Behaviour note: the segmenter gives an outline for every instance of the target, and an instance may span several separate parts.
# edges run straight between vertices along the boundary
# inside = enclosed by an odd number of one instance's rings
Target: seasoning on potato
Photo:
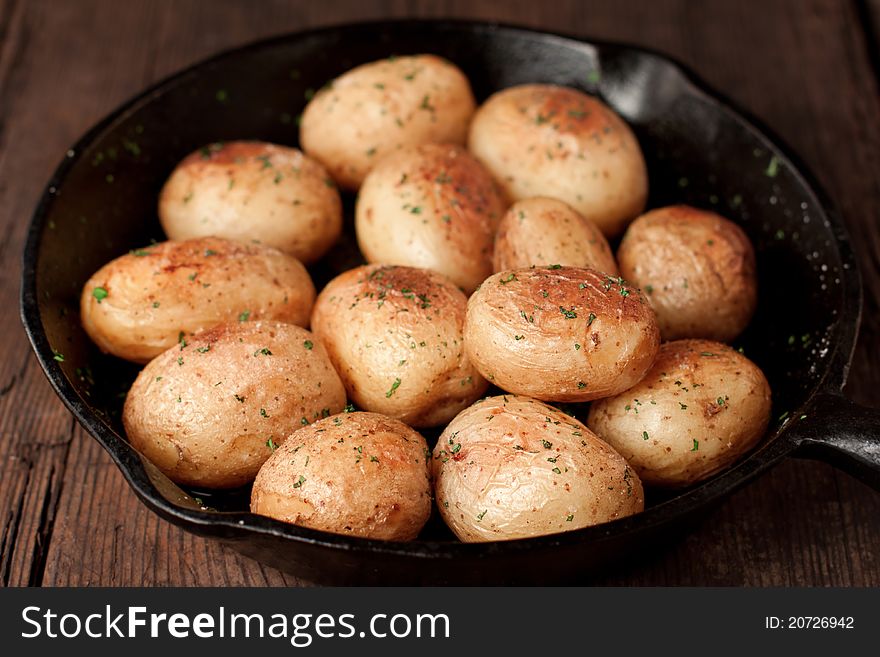
[[[485,378],[506,391],[547,401],[580,402],[617,394],[636,384],[651,367],[659,347],[659,333],[654,314],[640,291],[623,280],[594,270],[553,265],[545,267],[499,272],[485,281],[469,300],[465,328],[466,354]]]
[[[507,211],[500,222],[494,243],[493,268],[494,272],[544,265],[557,264],[590,268],[616,276],[618,272],[617,266],[607,240],[595,224],[581,215],[565,202],[545,197],[536,197],[515,202]]]
[[[483,394],[489,386],[465,354],[463,333],[467,299],[447,278],[434,272],[409,267],[369,265],[350,270],[332,280],[319,295],[312,317],[312,329],[325,346],[353,401],[361,408],[397,418],[413,426],[426,427],[444,424]]]
[[[648,298],[656,313],[663,339],[704,338],[727,342],[737,337],[749,323],[757,305],[757,280],[754,250],[747,236],[739,226],[717,214],[683,205],[655,209],[640,217],[630,225],[618,249],[618,260],[622,275],[647,293]]]
[[[298,525],[335,533],[392,541],[415,540],[431,513],[430,452],[423,437],[400,421],[376,413],[352,412],[332,416],[296,432],[272,455],[259,471],[252,491],[251,512]]]
[[[171,239],[178,240],[209,236],[216,236],[249,243],[256,242],[277,248],[307,263],[316,261],[333,245],[342,230],[342,208],[339,194],[325,168],[296,149],[255,141],[238,141],[211,144],[188,156],[175,168],[162,190],[159,202],[159,215],[163,229]]]
[[[367,174],[382,157],[398,149],[426,143],[465,143],[469,122],[476,106],[468,79],[454,64],[435,55],[416,55],[390,58],[361,65],[345,73],[317,91],[303,112],[300,130],[300,141],[305,151],[326,166],[341,187],[357,190]]]
[[[145,363],[195,332],[226,322],[264,320],[278,320],[307,327],[315,295],[315,288],[307,271],[297,259],[270,247],[243,244],[218,238],[201,238],[179,242],[170,241],[135,250],[108,263],[86,282],[81,297],[81,321],[86,332],[102,351],[134,362]]]
[[[562,200],[599,227],[606,236],[614,236],[622,232],[626,225],[643,210],[647,196],[648,180],[645,162],[638,142],[628,125],[613,111],[600,100],[572,88],[543,84],[530,84],[508,88],[494,94],[478,109],[470,126],[468,148],[487,168],[513,201],[544,195]]]
[[[468,542],[516,539],[567,531],[601,523],[640,512],[644,509],[643,488],[638,476],[620,455],[577,420],[546,404],[527,397],[504,395],[484,399],[459,414],[441,435],[433,453],[435,494],[440,514],[459,539]]]
[[[368,262],[404,265],[432,269],[446,275],[467,292],[473,291],[492,271],[492,246],[495,230],[505,209],[505,204],[490,176],[479,163],[462,148],[448,144],[429,144],[402,150],[383,159],[368,175],[359,193],[356,209],[356,233],[361,250]]]
[[[172,480],[183,485],[210,488],[232,488],[251,482],[272,451],[295,430],[342,410],[346,402],[344,388],[321,344],[308,330],[276,321],[224,324],[187,339],[150,362],[140,373],[126,398],[122,420],[130,443]]]
[[[662,344],[657,361],[642,381],[624,393],[592,403],[588,419],[590,428],[625,457],[646,484],[665,487],[684,487],[703,480],[730,466],[757,443],[767,430],[771,409],[771,390],[760,368],[743,355],[724,344],[706,340],[681,340]]]

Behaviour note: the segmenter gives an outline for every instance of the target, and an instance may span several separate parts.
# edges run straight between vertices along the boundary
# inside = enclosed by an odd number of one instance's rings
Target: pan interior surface
[[[679,68],[661,57],[625,47],[598,45],[518,29],[476,24],[407,22],[334,28],[264,42],[220,56],[164,82],[109,119],[69,151],[38,210],[31,238],[32,298],[39,319],[29,319],[43,367],[72,390],[87,422],[124,441],[120,417],[122,401],[139,367],[100,354],[81,329],[78,314],[81,286],[95,270],[119,255],[164,238],[156,216],[158,192],[172,169],[185,155],[213,141],[256,139],[297,146],[297,119],[312,91],[357,64],[393,55],[428,52],[448,58],[466,72],[479,102],[505,86],[537,82],[567,85],[601,96],[633,126],[645,153],[650,175],[649,207],[686,203],[718,212],[742,225],[757,249],[760,306],[747,332],[734,344],[764,369],[774,393],[774,417],[768,437],[752,458],[771,445],[787,420],[774,419],[801,408],[835,366],[844,369],[853,341],[858,288],[840,224],[827,215],[823,203],[786,156],[741,117],[693,84]],[[319,287],[338,272],[360,263],[351,223],[352,197],[344,199],[348,216],[344,240],[311,271]],[[216,511],[246,511],[248,490],[219,494],[187,490]],[[146,475],[169,504],[182,505],[180,491],[147,465]],[[425,530],[425,540],[453,540],[436,517]],[[649,505],[670,504],[697,491],[687,491],[668,497],[648,495]],[[145,467],[132,458],[129,468]]]

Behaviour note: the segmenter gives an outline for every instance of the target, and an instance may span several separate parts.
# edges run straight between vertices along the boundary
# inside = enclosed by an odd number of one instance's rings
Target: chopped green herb
[[[238,317],[238,321],[241,322],[245,322],[249,319],[251,312],[250,310],[245,310],[240,313]]]
[[[277,448],[278,447],[276,443],[275,444],[273,440],[270,436],[266,443],[266,446],[269,447],[272,452],[274,452]]]
[[[310,340],[305,340],[303,344],[304,344],[304,347],[308,350],[312,350],[314,345],[312,341]]]
[[[699,446],[699,442],[697,439],[693,439],[693,446],[691,450],[689,451],[698,451]]]
[[[94,287],[92,294],[99,304],[104,299],[108,296],[108,292],[105,288],[101,287]]]
[[[306,480],[304,476],[300,475],[297,481],[293,484],[293,488],[300,488],[302,485]]]
[[[649,441],[649,435],[647,431],[643,431],[642,434],[643,440],[647,441],[648,439]]]
[[[386,398],[390,398],[399,387],[401,384],[401,379],[397,377],[392,384],[389,390],[385,393]]]
[[[559,306],[559,311],[568,319],[572,319],[577,318],[577,313],[573,309],[569,310],[565,309],[563,306]]]

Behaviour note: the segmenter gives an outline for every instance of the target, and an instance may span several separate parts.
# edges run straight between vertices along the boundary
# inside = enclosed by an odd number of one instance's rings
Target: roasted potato
[[[494,244],[493,267],[494,272],[537,266],[557,264],[595,269],[607,274],[618,275],[617,266],[607,240],[597,226],[562,201],[544,196],[519,201],[510,207],[499,224]]]
[[[251,511],[297,525],[330,532],[383,540],[404,541],[415,539],[431,513],[430,452],[423,437],[400,421],[376,413],[354,412],[332,416],[295,432],[269,459],[260,470],[252,490]]]
[[[459,539],[468,542],[516,539],[567,531],[601,523],[640,512],[644,507],[643,488],[638,476],[620,455],[578,421],[555,408],[527,397],[503,395],[484,399],[459,414],[441,435],[433,453],[435,495],[441,515]]]
[[[162,353],[143,369],[127,395],[122,420],[130,443],[171,479],[182,485],[211,488],[233,488],[251,482],[276,445],[281,445],[290,434],[305,425],[341,411],[346,404],[345,391],[322,345],[309,331],[293,325],[276,322],[233,323],[211,328]]]
[[[640,217],[630,225],[618,249],[618,259],[622,275],[645,292],[656,313],[663,339],[696,338],[730,341],[737,337],[749,323],[757,305],[757,280],[754,250],[746,234],[734,223],[714,213],[682,205],[653,210]]]
[[[361,250],[369,262],[404,265],[432,269],[446,275],[467,292],[473,291],[492,271],[492,245],[494,234],[505,208],[505,203],[488,173],[462,148],[448,144],[428,144],[401,150],[383,159],[368,175],[359,193],[356,209],[356,233]]]
[[[315,93],[303,112],[300,130],[300,142],[306,152],[326,166],[341,187],[357,190],[366,175],[382,157],[398,149],[426,143],[465,143],[468,125],[475,108],[475,102],[468,80],[455,65],[433,54],[389,58],[361,65],[345,73]]]
[[[508,88],[494,94],[477,110],[470,127],[468,146],[471,151],[487,168],[513,201],[544,195],[562,200],[599,227],[607,237],[621,233],[626,225],[643,210],[647,196],[648,182],[646,167],[639,144],[629,127],[616,113],[598,99],[571,88],[542,84],[530,84]]]
[[[361,408],[382,413],[418,427],[434,426],[445,423],[483,394],[488,385],[464,353],[463,332],[467,299],[447,278],[431,271],[407,267],[370,265],[348,271],[331,281],[319,295],[312,317],[313,330],[325,346],[353,401]]]
[[[636,384],[652,365],[659,347],[659,333],[653,312],[641,293],[621,279],[594,270],[555,266],[499,272],[487,279],[468,301],[465,329],[466,354],[485,378],[506,391],[548,401],[579,402],[617,394]]]
[[[762,371],[747,358],[724,344],[706,340],[681,340],[662,344],[657,361],[642,381],[621,394],[594,402],[591,406],[588,421],[590,428],[625,457],[646,484],[667,487],[684,487],[700,481],[730,466],[761,439],[767,428],[771,410],[771,391]]]
[[[162,190],[159,202],[159,215],[164,232],[174,241],[199,237],[216,236],[249,243],[256,242],[277,248],[309,264],[322,256],[339,237],[342,227],[342,209],[339,194],[325,168],[296,149],[260,142],[237,141],[210,145],[188,156],[175,168]]]
[[[267,319],[307,326],[315,295],[315,288],[304,266],[296,259],[275,249],[259,245],[248,245],[217,238],[202,238],[178,242],[170,241],[135,250],[108,263],[88,280],[81,295],[81,318],[84,329],[101,350],[131,361],[145,363],[193,333],[225,322]]]

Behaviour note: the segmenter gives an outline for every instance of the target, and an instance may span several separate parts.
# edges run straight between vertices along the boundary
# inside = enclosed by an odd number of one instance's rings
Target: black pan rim
[[[346,31],[396,29],[418,26],[440,30],[503,31],[537,39],[553,38],[583,46],[630,51],[655,58],[676,69],[689,84],[689,92],[699,94],[732,115],[782,157],[802,185],[813,193],[833,232],[842,264],[841,281],[843,304],[834,353],[827,358],[824,373],[803,408],[807,407],[818,392],[838,393],[845,382],[855,345],[861,316],[863,286],[846,227],[829,196],[793,150],[760,120],[714,89],[678,60],[651,48],[504,23],[453,19],[399,19],[340,24],[273,36],[229,49],[190,65],[162,79],[118,107],[89,129],[70,149],[52,175],[31,219],[22,258],[21,316],[25,331],[42,369],[57,395],[91,436],[105,448],[139,498],[160,516],[199,534],[228,538],[260,534],[339,551],[381,553],[402,557],[447,560],[468,556],[519,553],[598,541],[607,536],[623,535],[677,521],[731,493],[796,449],[798,443],[787,435],[796,422],[791,422],[773,438],[729,470],[679,496],[634,516],[569,532],[533,538],[477,544],[430,541],[417,541],[404,544],[337,535],[295,526],[245,512],[217,513],[185,508],[169,502],[152,483],[138,454],[88,407],[51,356],[51,350],[42,325],[36,287],[36,260],[46,217],[56,191],[82,152],[108,127],[153,96],[213,63],[294,39],[319,37]]]

